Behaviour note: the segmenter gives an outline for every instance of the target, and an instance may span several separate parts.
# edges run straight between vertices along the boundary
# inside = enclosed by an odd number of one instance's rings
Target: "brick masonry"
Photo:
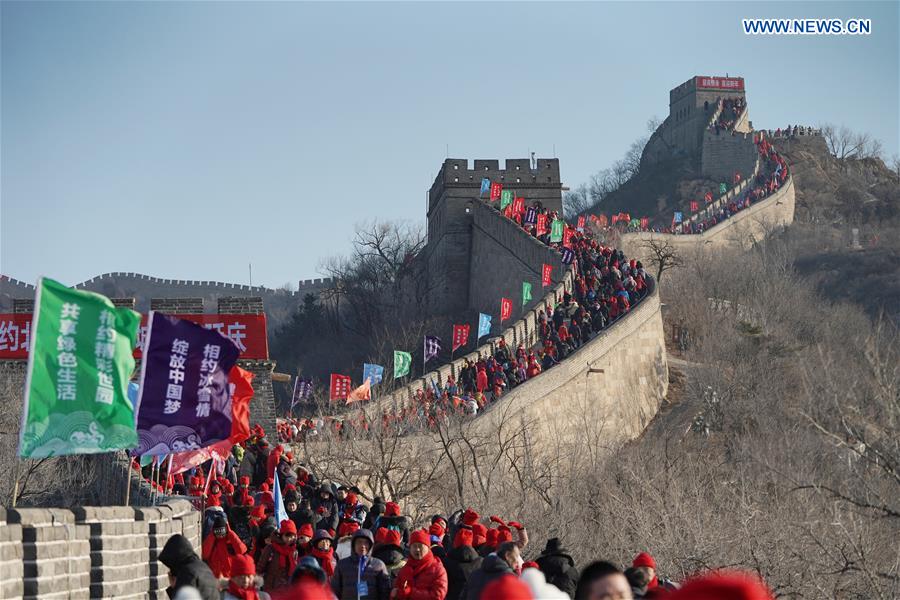
[[[71,510],[51,508],[0,508],[0,597],[7,599],[83,598],[124,599],[166,598],[167,569],[156,561],[159,551],[171,535],[178,533],[185,535],[200,553],[200,515],[187,501],[175,500],[159,506],[139,508],[114,506],[94,507],[77,507]]]

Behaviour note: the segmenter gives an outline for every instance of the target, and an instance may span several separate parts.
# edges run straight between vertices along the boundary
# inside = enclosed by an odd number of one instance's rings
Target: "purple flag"
[[[231,431],[231,398],[227,375],[237,360],[240,351],[233,342],[219,333],[187,320],[151,311],[144,348],[139,395],[137,401],[137,425],[139,441],[135,454],[161,455],[198,449],[229,438]]]
[[[572,263],[575,255],[571,249],[564,247],[562,250],[562,262],[568,265]]]
[[[441,340],[436,336],[425,336],[424,340],[423,357],[424,357],[423,364],[432,358],[436,357],[440,352],[442,344]]]
[[[524,222],[530,224],[535,224],[537,220],[537,209],[534,207],[529,207],[526,212],[525,218]]]

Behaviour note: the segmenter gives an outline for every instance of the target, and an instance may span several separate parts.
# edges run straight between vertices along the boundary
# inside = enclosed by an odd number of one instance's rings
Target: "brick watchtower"
[[[469,308],[469,286],[472,244],[472,222],[465,205],[478,200],[483,177],[502,184],[505,189],[512,189],[517,197],[524,197],[527,203],[538,201],[552,210],[562,211],[562,188],[558,159],[526,159],[507,159],[502,170],[498,160],[475,160],[471,169],[467,159],[446,159],[429,192],[428,201],[428,242],[425,254],[428,262],[429,292],[430,304],[436,314],[453,314]]]

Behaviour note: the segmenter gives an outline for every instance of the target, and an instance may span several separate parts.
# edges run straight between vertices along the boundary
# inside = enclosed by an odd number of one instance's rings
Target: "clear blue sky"
[[[32,282],[40,273],[72,284],[107,271],[131,271],[176,278],[247,282],[248,262],[253,264],[254,283],[273,286],[315,276],[321,258],[347,252],[354,224],[376,218],[424,221],[425,194],[444,157],[497,158],[558,155],[564,181],[573,187],[619,157],[644,130],[648,118],[666,115],[669,89],[696,74],[745,76],[751,117],[757,128],[832,122],[877,135],[890,155],[898,153],[898,3],[722,3],[336,3],[2,3],[2,111],[0,115],[0,272]],[[739,26],[741,17],[867,17],[873,20],[872,36],[744,36]]]

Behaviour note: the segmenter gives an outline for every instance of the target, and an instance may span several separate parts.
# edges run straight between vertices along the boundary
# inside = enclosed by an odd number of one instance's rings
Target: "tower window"
[[[458,170],[458,165],[456,164],[453,165],[454,170]]]
[[[521,179],[517,177],[516,180],[517,183],[520,183],[521,181]]]

